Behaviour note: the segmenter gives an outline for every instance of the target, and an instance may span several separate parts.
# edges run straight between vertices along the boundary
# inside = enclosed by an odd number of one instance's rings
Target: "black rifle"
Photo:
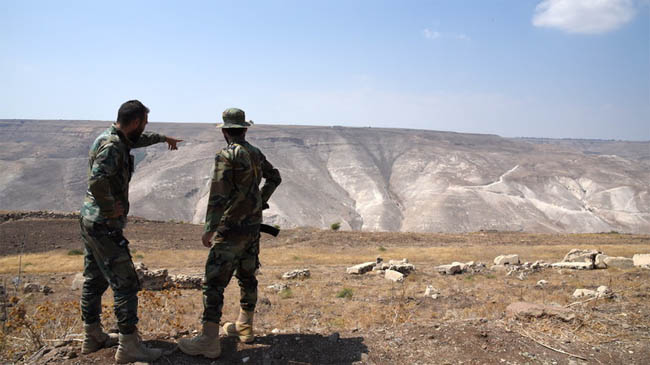
[[[271,235],[275,237],[277,237],[280,232],[280,230],[279,229],[269,225],[265,224],[260,224],[260,232],[266,233]]]

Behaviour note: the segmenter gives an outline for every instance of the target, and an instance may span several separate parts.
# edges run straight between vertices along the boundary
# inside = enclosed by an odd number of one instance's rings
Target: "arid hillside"
[[[249,140],[261,148],[282,174],[283,182],[270,202],[271,208],[265,212],[267,222],[287,228],[306,226],[325,228],[338,221],[344,230],[431,232],[471,232],[486,230],[540,232],[603,232],[650,233],[650,142],[599,141],[502,138],[498,136],[415,130],[360,128],[258,125],[250,130]],[[88,148],[92,140],[111,122],[3,120],[0,124],[0,209],[38,209],[72,211],[79,208],[85,188]],[[215,152],[224,146],[223,138],[212,124],[150,123],[147,129],[186,139],[179,151],[167,151],[162,144],[134,151],[137,165],[130,192],[133,215],[154,219],[200,223],[203,218]]]

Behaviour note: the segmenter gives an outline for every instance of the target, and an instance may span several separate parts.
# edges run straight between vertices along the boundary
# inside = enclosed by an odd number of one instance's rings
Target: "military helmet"
[[[253,125],[253,121],[245,121],[245,113],[243,110],[236,108],[227,108],[222,114],[223,123],[216,124],[218,128],[247,128]]]

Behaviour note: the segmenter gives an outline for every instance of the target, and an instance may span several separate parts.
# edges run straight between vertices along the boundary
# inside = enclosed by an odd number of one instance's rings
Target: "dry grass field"
[[[342,232],[305,229],[283,231],[278,238],[263,237],[255,326],[258,337],[254,343],[246,345],[224,338],[222,358],[213,363],[294,364],[317,363],[348,364],[354,363],[395,364],[645,364],[650,355],[650,270],[638,268],[578,271],[572,270],[544,269],[521,277],[487,269],[477,273],[447,276],[437,273],[435,266],[456,261],[474,261],[489,264],[498,254],[519,254],[523,261],[559,262],[571,248],[597,249],[609,255],[630,257],[636,253],[650,253],[650,236],[611,233],[601,234],[560,235],[496,232],[481,232],[455,235],[439,234]],[[41,349],[52,349],[36,362],[76,364],[111,362],[116,348],[106,349],[90,355],[79,354],[81,327],[78,303],[80,292],[69,289],[74,275],[82,269],[84,258],[73,251],[80,248],[76,221],[68,218],[36,219],[28,218],[1,222],[0,279],[14,304],[6,308],[8,320],[4,322],[0,342],[0,361],[7,363],[23,363]],[[157,364],[212,364],[207,359],[186,356],[174,349],[175,339],[200,329],[199,317],[202,309],[200,290],[165,290],[140,292],[140,329],[146,340],[169,351]],[[201,227],[192,225],[139,220],[125,232],[131,241],[134,260],[144,262],[150,268],[167,268],[170,273],[202,273],[207,250],[199,244]],[[374,260],[379,256],[386,260],[407,258],[417,269],[401,283],[394,283],[372,272],[361,275],[346,275],[346,266]],[[505,308],[517,300],[571,308],[576,318],[568,322],[546,317],[524,320],[507,318]],[[48,295],[15,291],[11,281],[18,273],[20,262],[25,281],[50,286],[54,292]],[[225,292],[224,321],[234,318],[238,310],[239,289],[234,279]],[[578,288],[594,289],[602,284],[608,286],[615,295],[610,298],[572,298],[573,291]],[[103,324],[108,330],[115,327],[110,288],[104,296]],[[282,273],[301,268],[309,269],[312,277],[302,280],[282,280]],[[433,286],[440,294],[436,299],[423,296],[427,286]],[[283,282],[289,289],[278,291],[267,286]],[[535,284],[541,279],[549,282],[542,289]]]

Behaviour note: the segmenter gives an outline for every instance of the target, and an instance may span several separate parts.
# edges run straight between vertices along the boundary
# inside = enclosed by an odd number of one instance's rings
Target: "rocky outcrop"
[[[286,280],[293,279],[305,279],[310,277],[311,276],[310,271],[309,269],[299,269],[284,273],[281,277]]]

